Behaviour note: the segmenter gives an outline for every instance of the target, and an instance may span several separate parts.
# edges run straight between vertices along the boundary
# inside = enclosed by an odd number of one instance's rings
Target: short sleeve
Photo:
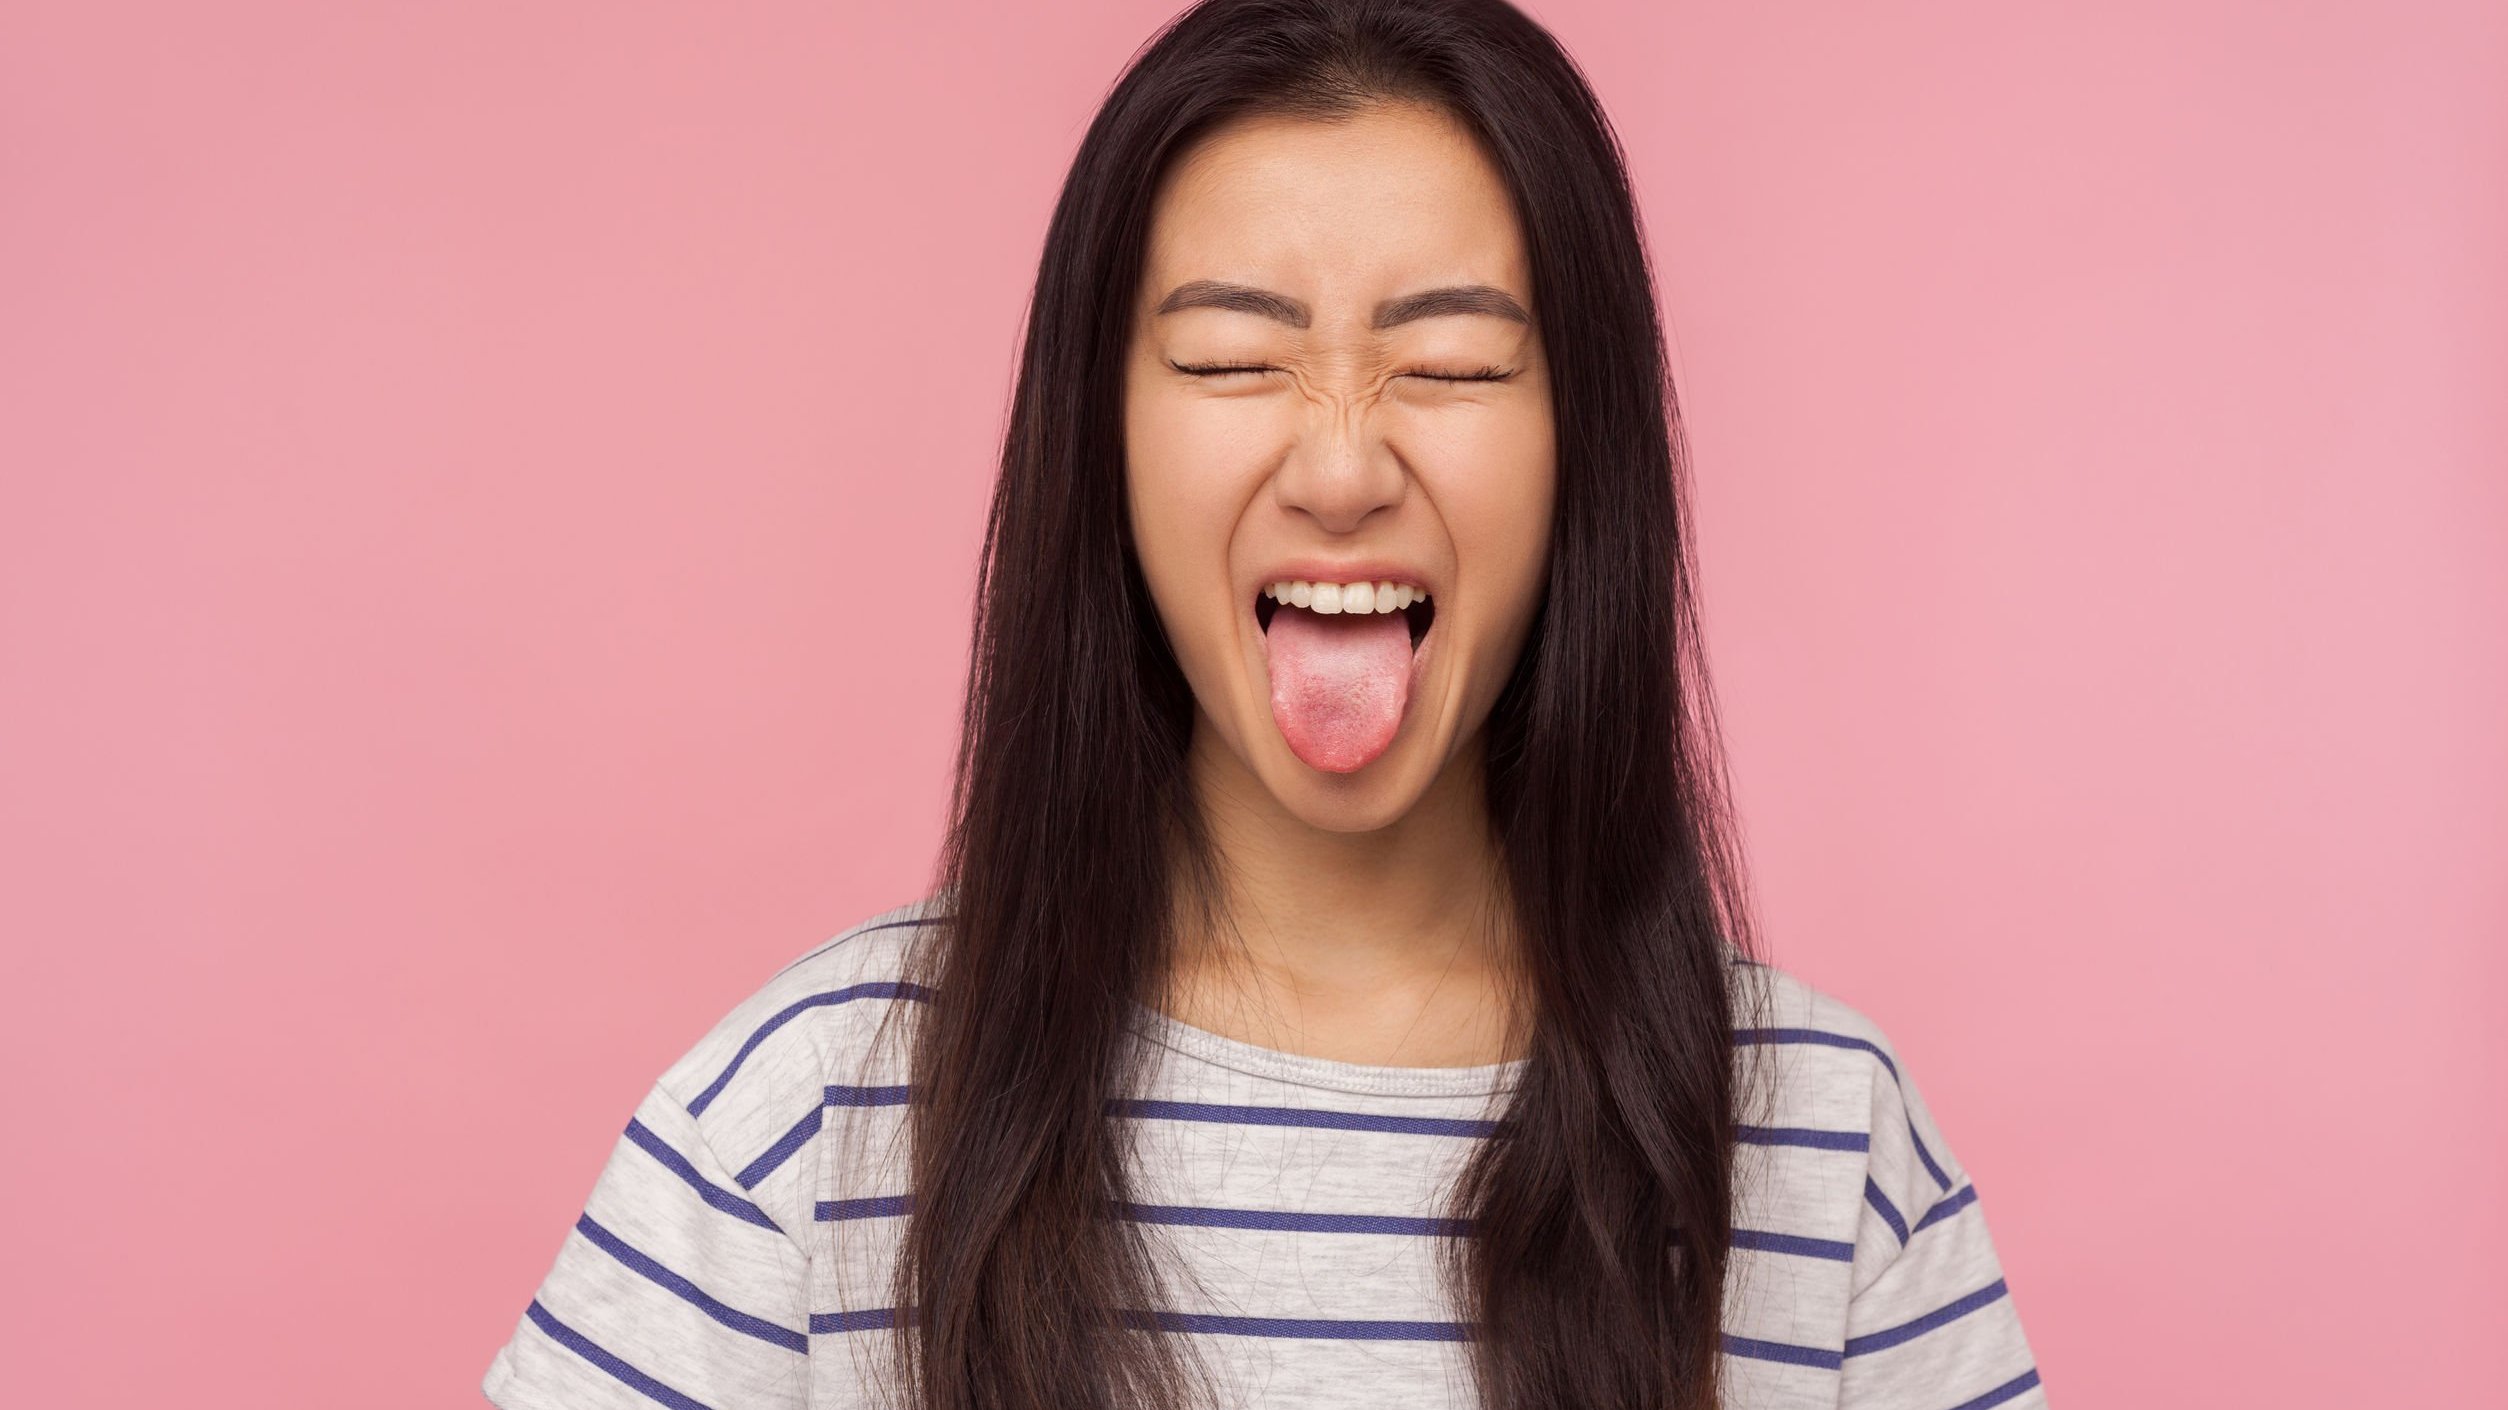
[[[809,1266],[790,1211],[771,1210],[756,1190],[758,1166],[735,1170],[717,1153],[686,1106],[658,1083],[644,1098],[608,1158],[553,1266],[484,1377],[481,1391],[500,1410],[734,1410],[800,1410],[808,1399]]]
[[[1839,1405],[1845,1410],[2040,1410],[2048,1403],[1974,1184],[1949,1148],[1902,1063],[1882,1045],[1883,1059],[1875,1084],[1870,1159],[1847,1318]]]

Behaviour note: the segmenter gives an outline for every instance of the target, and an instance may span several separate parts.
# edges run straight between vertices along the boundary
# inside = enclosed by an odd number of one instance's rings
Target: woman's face
[[[1524,644],[1545,577],[1555,483],[1552,405],[1526,253],[1505,186],[1466,129],[1433,108],[1389,103],[1342,122],[1264,116],[1220,129],[1178,160],[1155,204],[1126,377],[1127,505],[1145,578],[1197,703],[1195,750],[1221,746],[1292,814],[1343,832],[1380,827],[1402,816],[1479,731]],[[1293,582],[1286,603],[1266,591]]]

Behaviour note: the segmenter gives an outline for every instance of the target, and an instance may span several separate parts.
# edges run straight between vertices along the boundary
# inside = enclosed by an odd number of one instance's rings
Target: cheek
[[[1554,451],[1547,422],[1491,429],[1479,442],[1474,455],[1445,464],[1437,500],[1464,574],[1494,621],[1528,621],[1546,573],[1556,494]]]
[[[1133,536],[1144,574],[1171,638],[1181,653],[1196,650],[1196,638],[1224,628],[1226,620],[1215,611],[1228,589],[1227,546],[1237,507],[1238,485],[1227,458],[1227,445],[1217,444],[1195,417],[1164,414],[1155,404],[1126,412],[1126,491]]]

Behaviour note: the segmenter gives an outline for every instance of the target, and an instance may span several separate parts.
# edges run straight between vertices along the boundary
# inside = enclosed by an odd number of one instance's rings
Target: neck
[[[1220,890],[1206,919],[1197,908],[1183,905],[1166,987],[1169,1010],[1204,1027],[1295,1049],[1360,1061],[1437,1066],[1495,1060],[1504,1044],[1505,977],[1512,969],[1502,874],[1485,801],[1485,766],[1480,735],[1467,743],[1403,815],[1372,831],[1339,831],[1313,826],[1287,810],[1205,724],[1198,722],[1189,756],[1191,787],[1215,849]]]

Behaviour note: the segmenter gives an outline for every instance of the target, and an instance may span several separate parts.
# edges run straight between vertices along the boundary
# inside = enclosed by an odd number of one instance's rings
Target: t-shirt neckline
[[[1361,1094],[1396,1096],[1480,1096],[1510,1091],[1529,1062],[1524,1059],[1461,1067],[1422,1067],[1361,1064],[1274,1049],[1233,1038],[1183,1022],[1154,1007],[1131,1000],[1134,1029],[1170,1049],[1234,1071],[1301,1086]]]

